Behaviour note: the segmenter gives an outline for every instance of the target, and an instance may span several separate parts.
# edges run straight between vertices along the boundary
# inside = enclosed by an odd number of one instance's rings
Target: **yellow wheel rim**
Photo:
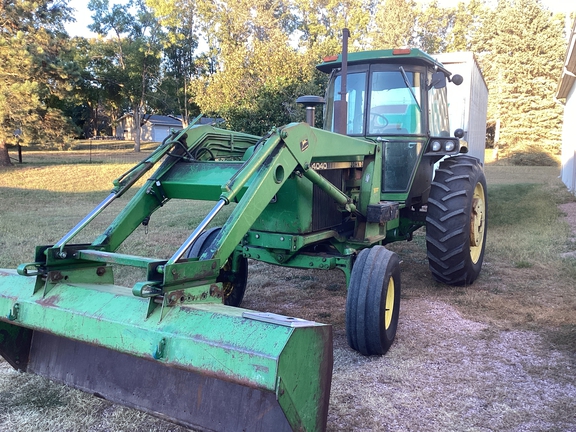
[[[470,224],[470,254],[472,262],[475,264],[479,261],[483,247],[485,224],[485,192],[481,183],[477,183],[474,190],[471,213]]]
[[[384,320],[385,328],[387,331],[392,321],[392,317],[394,312],[394,280],[392,276],[389,279],[387,290],[385,307]]]

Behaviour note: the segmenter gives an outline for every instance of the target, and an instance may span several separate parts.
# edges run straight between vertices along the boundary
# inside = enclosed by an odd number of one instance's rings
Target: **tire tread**
[[[477,263],[473,263],[469,251],[469,229],[472,200],[474,193],[474,189],[479,182],[483,185],[486,195],[486,183],[483,171],[477,159],[465,155],[461,155],[443,160],[431,184],[430,196],[428,200],[428,213],[426,219],[426,232],[427,254],[430,269],[433,275],[438,281],[451,285],[463,285],[472,283],[478,276],[483,260],[484,248],[481,252],[480,258]],[[483,247],[486,242],[484,237]]]

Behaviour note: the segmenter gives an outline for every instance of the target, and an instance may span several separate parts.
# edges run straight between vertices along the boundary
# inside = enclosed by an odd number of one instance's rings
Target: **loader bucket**
[[[14,271],[0,269],[0,354],[15,368],[42,376],[97,395],[116,403],[132,407],[195,429],[214,431],[324,431],[326,424],[332,368],[332,332],[330,326],[283,316],[256,312],[215,303],[180,303],[161,315],[161,307],[150,312],[150,300],[133,296],[129,289],[111,284],[56,283],[47,293],[34,289],[35,278],[20,276]]]

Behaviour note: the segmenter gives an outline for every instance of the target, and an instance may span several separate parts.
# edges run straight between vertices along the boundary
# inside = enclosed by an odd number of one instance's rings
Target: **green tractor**
[[[486,239],[486,182],[480,161],[467,155],[460,129],[451,137],[448,121],[447,84],[462,82],[431,57],[416,49],[347,53],[346,42],[341,55],[322,62],[317,69],[330,75],[326,99],[308,95],[298,100],[308,108],[307,122],[287,124],[259,137],[198,124],[172,133],[150,156],[115,181],[111,194],[54,245],[37,246],[33,262],[21,264],[17,270],[0,270],[0,354],[15,368],[46,377],[203,431],[323,431],[326,427],[332,368],[332,326],[301,319],[240,308],[248,280],[249,259],[292,268],[341,269],[347,282],[346,329],[349,346],[364,355],[382,355],[391,347],[398,327],[401,287],[399,257],[384,246],[390,242],[410,240],[415,230],[425,226],[429,265],[435,279],[451,285],[471,284],[481,271]],[[215,206],[171,257],[146,257],[116,252],[122,243],[170,199],[215,201]],[[70,241],[113,201],[120,197],[158,162],[156,170],[101,235],[88,244],[75,244]],[[113,265],[143,268],[147,277],[130,288],[114,284]],[[209,225],[218,212],[230,204],[234,208],[221,228]],[[324,129],[314,128],[314,106],[325,103]]]

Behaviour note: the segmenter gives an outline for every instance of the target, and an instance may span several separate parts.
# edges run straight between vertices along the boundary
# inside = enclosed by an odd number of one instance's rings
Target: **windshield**
[[[423,103],[423,73],[407,70],[403,67],[387,67],[387,70],[372,70],[368,84],[368,74],[365,65],[363,69],[349,72],[347,80],[347,116],[346,135],[370,136],[403,135],[424,135],[424,118],[421,108]],[[340,100],[341,76],[333,76],[327,91],[325,129],[332,131],[336,130],[334,122],[334,101]]]
[[[404,71],[399,69],[398,71],[373,71],[370,92],[370,108],[368,126],[368,135],[387,135],[422,134],[421,89],[421,77],[419,72]]]
[[[366,90],[366,72],[359,73],[348,73],[347,78],[347,135],[364,135],[364,117]],[[328,90],[328,98],[327,105],[329,110],[327,113],[326,130],[335,131],[333,105],[333,101],[341,100],[340,90],[341,86],[341,77],[337,76]]]

